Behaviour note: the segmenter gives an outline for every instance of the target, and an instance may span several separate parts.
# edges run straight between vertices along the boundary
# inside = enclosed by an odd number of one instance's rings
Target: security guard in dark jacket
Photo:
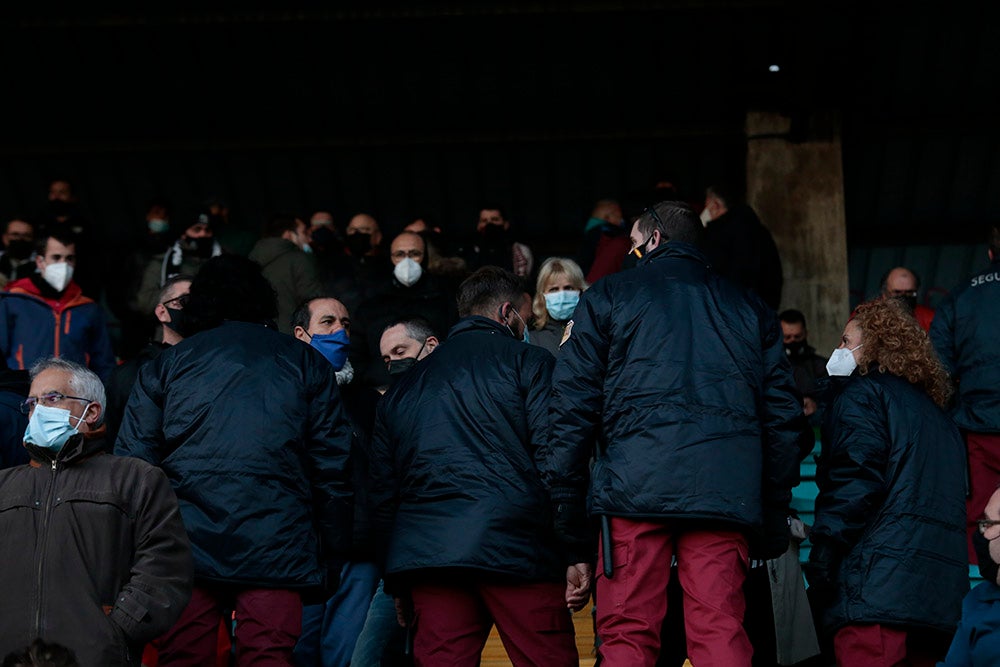
[[[160,646],[160,657],[195,656],[205,665],[214,661],[215,637],[198,632],[199,624],[218,624],[222,610],[235,603],[237,654],[249,661],[289,661],[300,630],[302,597],[326,584],[332,588],[350,549],[353,512],[349,458],[352,430],[343,413],[333,368],[320,352],[264,324],[276,314],[275,296],[257,264],[241,256],[223,255],[207,261],[192,282],[185,310],[185,339],[142,368],[130,398],[116,445],[117,454],[136,456],[162,467],[172,482],[194,551],[196,588],[190,605]]]
[[[702,227],[695,212],[683,204],[663,202],[641,214],[632,231],[634,248],[643,256],[637,268],[604,278],[584,293],[565,332],[553,380],[550,441],[540,468],[556,506],[557,534],[587,535],[581,517],[588,486],[588,462],[595,444],[599,444],[587,506],[604,524],[597,581],[597,619],[603,659],[614,665],[654,664],[659,650],[659,628],[665,612],[671,555],[677,556],[685,606],[689,656],[695,664],[749,665],[751,648],[742,627],[744,604],[742,588],[748,561],[748,536],[761,537],[762,525],[769,529],[756,557],[776,557],[788,547],[787,515],[791,488],[798,482],[797,447],[803,416],[775,314],[758,297],[716,275],[697,246]]]
[[[929,334],[940,358],[957,383],[957,398],[950,414],[965,436],[971,485],[967,506],[967,530],[970,562],[977,562],[971,540],[988,499],[1000,482],[1000,343],[1000,310],[997,306],[1000,301],[1000,229],[994,226],[991,232],[988,251],[990,264],[969,278],[966,283],[953,291],[937,310]]]
[[[524,293],[516,275],[496,267],[483,267],[462,284],[457,298],[461,320],[450,330],[447,341],[400,378],[379,402],[371,461],[375,526],[385,567],[386,590],[401,598],[409,592],[415,615],[414,656],[417,664],[475,665],[494,621],[515,664],[566,666],[578,664],[571,620],[564,599],[566,569],[581,557],[561,551],[553,539],[548,501],[533,462],[546,434],[548,395],[554,358],[545,350],[521,342],[526,328],[517,311]]]

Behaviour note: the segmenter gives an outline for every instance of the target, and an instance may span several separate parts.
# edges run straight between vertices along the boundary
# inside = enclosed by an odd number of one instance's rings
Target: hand
[[[406,598],[394,597],[394,604],[396,613],[397,623],[402,627],[408,627],[412,621],[414,613],[413,609],[412,600],[407,596]]]
[[[589,601],[591,584],[593,579],[593,567],[588,563],[578,563],[568,567],[566,575],[567,587],[565,596],[567,607],[574,612],[581,610]]]
[[[810,416],[816,412],[818,406],[815,400],[809,397],[804,397],[803,402],[803,411],[805,416]]]

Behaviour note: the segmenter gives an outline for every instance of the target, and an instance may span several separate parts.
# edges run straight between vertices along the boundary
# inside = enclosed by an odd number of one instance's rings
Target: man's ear
[[[154,310],[154,315],[159,322],[165,324],[170,322],[171,318],[164,305],[161,303],[156,306]]]
[[[84,420],[91,428],[95,427],[100,418],[103,413],[103,409],[101,405],[97,403],[91,403],[86,410],[87,410]]]
[[[659,247],[663,241],[663,238],[660,231],[658,229],[654,229],[650,237],[651,241],[649,250],[652,250]]]
[[[300,326],[296,326],[293,330],[294,337],[303,342],[309,343],[309,337],[306,331]]]
[[[425,342],[425,347],[426,355],[431,353],[439,344],[439,340],[433,336],[429,336]]]
[[[296,234],[291,230],[287,230],[282,233],[281,238],[294,243]]]
[[[36,267],[39,272],[43,272],[45,262],[44,257],[39,254],[35,256]]]

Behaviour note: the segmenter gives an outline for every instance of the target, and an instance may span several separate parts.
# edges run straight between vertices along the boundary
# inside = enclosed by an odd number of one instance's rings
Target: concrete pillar
[[[793,127],[790,117],[770,112],[750,112],[747,116],[747,200],[773,235],[782,260],[784,283],[781,302],[783,308],[799,308],[806,317],[810,343],[825,357],[837,346],[849,313],[849,293],[843,177],[839,117],[831,115],[811,118],[805,127]]]

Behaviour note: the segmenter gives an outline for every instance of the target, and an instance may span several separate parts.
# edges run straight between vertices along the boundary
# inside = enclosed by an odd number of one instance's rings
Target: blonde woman
[[[536,285],[536,292],[532,306],[536,329],[529,338],[531,343],[540,346],[557,356],[567,323],[570,319],[582,293],[588,286],[584,279],[581,267],[573,260],[562,257],[551,257],[544,262],[540,269]]]

